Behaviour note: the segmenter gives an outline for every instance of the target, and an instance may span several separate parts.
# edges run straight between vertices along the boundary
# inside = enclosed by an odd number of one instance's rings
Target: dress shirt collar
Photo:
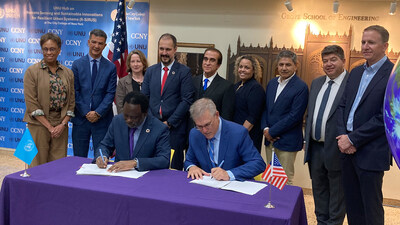
[[[170,70],[171,72],[171,69],[175,61],[174,59],[174,61],[167,66],[166,66],[161,62],[160,61],[161,65],[161,71],[164,72],[163,68],[166,67],[168,68],[168,74]]]
[[[292,75],[288,78],[282,81],[280,76],[278,79],[278,83],[281,85],[285,85],[294,77],[295,73],[292,74],[294,75]]]
[[[220,117],[218,118],[219,120],[219,126],[217,131],[213,138],[215,138],[219,143],[221,134],[222,126],[222,121]]]
[[[345,69],[339,76],[334,79],[333,78],[334,84],[340,85],[342,82],[345,76],[345,75],[347,72]],[[328,83],[331,79],[327,76],[326,77],[326,81],[325,79],[324,85]]]
[[[204,84],[204,80],[207,78],[208,80],[208,88],[209,86],[215,77],[217,73],[216,71],[216,73],[208,78],[206,77],[203,73],[203,78],[202,79]]]
[[[90,54],[88,54],[89,60],[91,63],[94,58],[91,57]],[[95,59],[97,62],[100,62],[101,56]]]
[[[368,64],[366,61],[363,66],[365,70],[369,70],[368,71],[373,73],[375,74],[377,72],[387,59],[387,58],[386,54],[384,57],[374,64],[372,65],[368,65]]]

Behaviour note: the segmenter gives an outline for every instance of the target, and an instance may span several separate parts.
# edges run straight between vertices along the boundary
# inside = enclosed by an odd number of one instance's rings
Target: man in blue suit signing
[[[115,164],[108,169],[115,172],[133,169],[134,168],[141,171],[160,169],[164,169],[168,168],[171,148],[169,142],[169,131],[166,125],[157,119],[147,114],[149,103],[147,96],[136,92],[130,92],[124,97],[123,111],[124,112],[114,117],[105,137],[101,142],[99,147],[95,152],[96,164],[101,168],[105,168],[108,162],[109,157],[116,148]],[[100,156],[100,151],[103,153],[104,161]]]
[[[240,125],[223,119],[220,116],[213,101],[207,98],[203,98],[196,101],[190,108],[190,113],[196,127],[190,131],[189,140],[189,148],[186,157],[185,168],[188,172],[188,178],[197,179],[202,179],[203,175],[210,176],[218,180],[240,180],[251,179],[264,171],[266,165],[261,156],[255,147],[248,133],[247,129]]]
[[[192,82],[192,76],[189,68],[179,63],[175,59],[175,53],[177,49],[177,39],[171,34],[166,33],[161,36],[158,43],[158,53],[161,63],[156,64],[148,68],[145,74],[141,92],[149,97],[149,113],[159,119],[169,127],[170,131],[170,140],[171,148],[175,150],[172,162],[171,167],[178,170],[182,170],[183,166],[183,150],[186,143],[187,124],[189,107],[193,103],[194,89]]]
[[[266,105],[261,124],[264,129],[265,142],[267,158],[267,162],[270,162],[272,157],[273,148],[288,177],[288,184],[292,185],[294,177],[294,164],[297,152],[301,150],[303,146],[303,135],[302,128],[303,116],[307,107],[308,97],[308,86],[296,75],[297,65],[297,56],[294,52],[287,50],[282,50],[277,57],[277,68],[280,76],[273,79],[268,83],[266,90]]]
[[[73,62],[72,69],[74,75],[75,95],[76,101],[75,112],[75,116],[72,120],[73,125],[72,134],[73,148],[75,156],[87,157],[89,148],[90,137],[92,137],[93,145],[93,149],[97,149],[101,141],[105,135],[113,117],[112,104],[115,95],[117,78],[115,65],[102,56],[102,52],[106,45],[107,36],[105,32],[99,29],[95,29],[90,32],[90,36],[88,42],[89,50],[88,54]]]

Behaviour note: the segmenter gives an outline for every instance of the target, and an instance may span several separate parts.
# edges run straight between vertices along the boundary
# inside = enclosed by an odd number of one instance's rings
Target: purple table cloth
[[[90,163],[89,159],[77,157],[67,157],[27,170],[31,177],[23,178],[19,176],[20,172],[5,177],[1,189],[0,224],[9,225],[37,224],[44,225],[87,225],[116,224],[120,225],[137,224],[184,224],[193,225],[214,224],[218,225],[225,224],[253,224],[257,225],[264,224],[274,225],[287,224],[307,224],[306,214],[303,195],[301,188],[293,186],[287,186],[281,191],[272,187],[271,202],[277,207],[273,209],[267,209],[263,207],[268,201],[269,187],[265,188],[253,196],[217,189],[195,184],[190,184],[186,177],[187,173],[181,171],[163,170],[151,171],[138,179],[133,179],[118,177],[76,175],[76,172],[83,163]]]

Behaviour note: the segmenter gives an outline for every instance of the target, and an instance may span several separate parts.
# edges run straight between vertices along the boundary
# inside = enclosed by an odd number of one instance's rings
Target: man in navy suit
[[[128,170],[134,168],[141,171],[160,169],[164,169],[168,168],[171,149],[169,142],[169,131],[167,126],[157,119],[147,114],[149,104],[147,96],[136,92],[130,92],[124,98],[123,111],[124,112],[114,117],[105,137],[101,142],[99,147],[95,152],[96,164],[101,168],[105,168],[108,162],[109,157],[115,149],[116,151],[115,159],[116,163],[108,169],[114,172]],[[100,150],[104,157],[104,162],[100,156]]]
[[[105,32],[96,28],[90,32],[90,36],[88,42],[90,53],[73,62],[72,69],[74,74],[75,96],[76,101],[75,112],[75,116],[72,120],[73,125],[72,134],[73,148],[75,156],[87,157],[89,148],[90,137],[92,137],[93,145],[93,149],[97,149],[100,142],[104,137],[113,117],[112,104],[115,95],[117,78],[115,65],[102,56],[102,52],[106,45],[107,36]]]
[[[217,71],[222,63],[222,56],[221,52],[217,49],[213,48],[207,48],[204,53],[202,64],[203,74],[197,76],[193,78],[193,83],[195,90],[195,100],[197,100],[204,97],[209,98],[214,102],[222,118],[232,121],[233,119],[235,107],[235,93],[234,86],[231,82],[226,80],[219,75]]]
[[[267,162],[270,162],[272,157],[272,150],[274,150],[278,158],[288,177],[288,184],[292,185],[294,176],[294,164],[297,152],[301,150],[303,146],[303,135],[302,128],[303,116],[307,107],[308,97],[308,86],[296,75],[297,65],[297,58],[296,54],[288,50],[284,50],[279,53],[277,57],[277,63],[278,71],[280,76],[271,80],[268,84],[266,90],[266,105],[261,124],[264,129],[265,143],[266,147]]]
[[[393,66],[385,54],[388,47],[389,32],[383,27],[378,25],[373,25],[364,29],[361,44],[363,57],[367,60],[364,64],[353,69],[350,74],[348,80],[342,99],[339,106],[338,125],[338,135],[337,139],[339,148],[342,154],[343,162],[343,181],[348,224],[373,224],[375,225],[384,224],[384,212],[382,204],[383,198],[382,187],[384,171],[388,170],[391,162],[391,155],[386,137],[383,116],[383,104],[387,82]]]
[[[337,124],[338,106],[346,85],[348,74],[344,68],[345,64],[344,51],[339,45],[329,45],[324,48],[321,53],[323,65],[323,69],[326,74],[313,80],[311,85],[308,103],[308,113],[306,121],[305,138],[305,149],[304,163],[308,162],[308,165],[312,182],[312,188],[315,206],[315,212],[318,224],[342,224],[345,216],[345,209],[342,179],[342,165],[339,151],[336,140],[337,132]]]
[[[190,113],[196,127],[191,130],[189,137],[189,148],[186,157],[185,168],[188,172],[188,178],[197,179],[202,179],[202,175],[211,176],[218,180],[240,180],[251,179],[264,171],[266,166],[261,156],[253,144],[246,128],[241,125],[225,120],[220,117],[215,105],[211,99],[203,98],[196,101],[190,108]]]
[[[188,119],[188,110],[193,101],[194,90],[192,82],[191,73],[189,68],[177,62],[174,57],[177,49],[177,42],[175,36],[167,33],[161,36],[158,43],[158,52],[161,62],[150,67],[146,71],[141,92],[149,97],[149,112],[168,126],[170,130],[170,140],[171,148],[175,150],[172,162],[171,167],[178,170],[182,170],[183,166],[183,150],[186,143],[186,135]]]

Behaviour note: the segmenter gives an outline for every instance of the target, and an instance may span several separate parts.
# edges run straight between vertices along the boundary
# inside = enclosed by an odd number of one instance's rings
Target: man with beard
[[[152,66],[147,69],[142,86],[142,93],[149,97],[149,113],[159,119],[169,127],[170,131],[170,140],[171,148],[175,150],[172,162],[171,167],[178,170],[182,170],[183,166],[183,149],[186,143],[186,137],[188,114],[189,107],[193,102],[194,88],[192,82],[191,73],[189,68],[179,63],[175,59],[175,53],[177,50],[177,42],[176,37],[171,34],[167,33],[161,36],[158,43],[158,54],[161,62]]]

